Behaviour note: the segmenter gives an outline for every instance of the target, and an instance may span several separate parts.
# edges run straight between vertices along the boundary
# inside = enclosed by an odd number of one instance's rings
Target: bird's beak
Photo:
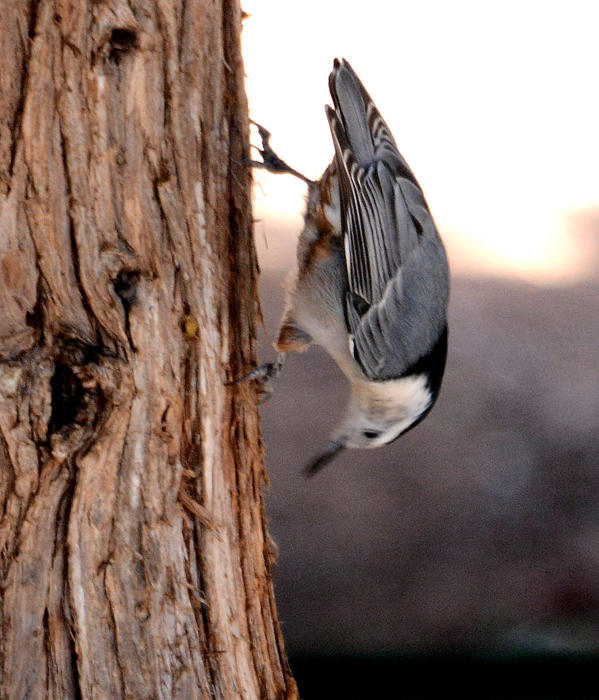
[[[346,439],[338,439],[327,444],[323,450],[312,460],[308,464],[304,470],[305,477],[311,477],[332,461],[345,447]]]

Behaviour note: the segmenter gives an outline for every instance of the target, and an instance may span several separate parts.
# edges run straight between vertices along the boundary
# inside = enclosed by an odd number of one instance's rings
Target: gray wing
[[[369,379],[387,379],[401,376],[436,344],[446,325],[446,311],[449,286],[447,262],[445,252],[423,194],[414,175],[398,150],[390,130],[349,63],[336,61],[330,77],[330,87],[335,109],[326,108],[335,148],[340,187],[341,211],[348,284],[345,303],[346,318],[356,359]]]

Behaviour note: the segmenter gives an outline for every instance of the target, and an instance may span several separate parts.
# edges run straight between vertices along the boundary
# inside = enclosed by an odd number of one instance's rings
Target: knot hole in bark
[[[129,53],[135,50],[139,47],[139,38],[138,33],[135,29],[127,28],[116,28],[112,30],[110,41],[110,49],[108,55],[109,60],[118,64],[125,54]]]
[[[100,356],[98,348],[81,345],[75,342],[59,341],[54,361],[54,373],[50,380],[51,411],[48,427],[48,436],[53,444],[57,440],[65,445],[69,440],[72,448],[77,446],[85,436],[89,436],[96,422],[99,411],[103,403],[103,397],[97,362]]]
[[[75,422],[85,405],[85,391],[80,380],[69,366],[61,362],[56,362],[55,371],[51,381],[51,414],[49,430],[50,434],[54,434],[63,428]]]
[[[121,270],[113,283],[114,291],[120,299],[123,305],[125,312],[128,313],[137,300],[137,292],[140,275],[139,271],[133,270]]]

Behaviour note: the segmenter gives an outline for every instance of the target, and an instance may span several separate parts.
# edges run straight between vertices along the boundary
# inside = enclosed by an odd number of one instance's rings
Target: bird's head
[[[437,394],[431,389],[427,374],[423,373],[385,381],[353,383],[348,407],[341,422],[333,433],[329,442],[324,448],[306,467],[306,475],[311,476],[324,467],[345,448],[373,448],[385,445],[399,437],[423,419],[433,406]]]

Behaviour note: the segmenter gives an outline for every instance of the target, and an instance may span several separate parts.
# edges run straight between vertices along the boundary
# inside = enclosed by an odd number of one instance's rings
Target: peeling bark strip
[[[248,126],[240,51],[241,11],[237,0],[14,0],[3,4],[0,28],[4,62],[0,78],[0,698],[21,699],[292,699],[298,696],[286,662],[274,605],[264,507],[265,476],[255,396],[249,385],[224,386],[227,380],[246,371],[253,354],[256,262],[251,238],[250,177],[246,167]]]

